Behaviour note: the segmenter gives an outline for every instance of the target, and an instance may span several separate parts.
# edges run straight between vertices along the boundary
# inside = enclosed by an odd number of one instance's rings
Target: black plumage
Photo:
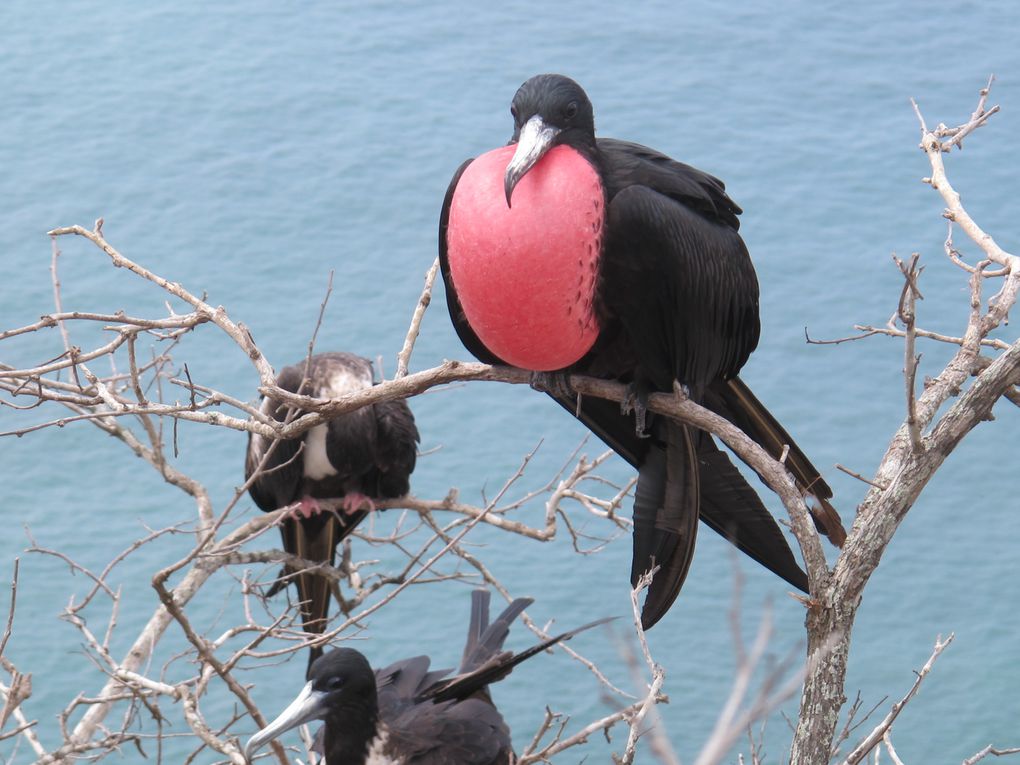
[[[543,650],[607,620],[600,620],[554,637],[520,653],[502,650],[512,621],[533,601],[529,598],[515,599],[490,625],[489,620],[489,591],[477,590],[472,593],[471,615],[461,665],[453,677],[448,670],[429,671],[430,661],[426,656],[414,656],[373,672],[364,655],[351,648],[335,648],[314,663],[303,691],[282,714],[247,742],[244,755],[250,759],[256,750],[288,730],[316,719],[325,721],[316,742],[328,765],[502,765],[513,761],[509,729],[491,699],[488,685],[506,677],[515,666]]]
[[[419,436],[412,413],[404,399],[375,404],[338,416],[293,439],[275,441],[256,434],[250,434],[245,464],[246,480],[260,468],[248,491],[259,508],[266,513],[297,502],[301,508],[280,524],[285,551],[310,561],[334,564],[336,547],[374,507],[373,499],[396,498],[409,493],[409,476],[414,469]],[[346,352],[321,353],[279,371],[276,384],[288,391],[316,397],[334,397],[373,386],[373,365],[366,359]],[[325,628],[332,587],[326,577],[298,573],[286,567],[280,583],[269,591],[271,595],[292,578],[298,590],[304,629],[310,634],[320,634]],[[268,399],[262,401],[262,411],[281,422],[303,413]],[[343,507],[337,511],[321,511],[317,499],[343,499]],[[312,647],[308,665],[322,654],[321,647]]]
[[[671,392],[677,380],[692,399],[732,421],[776,458],[788,447],[786,463],[802,490],[814,496],[816,525],[838,546],[846,535],[829,501],[832,491],[788,434],[737,375],[759,341],[758,283],[751,259],[738,232],[740,208],[727,196],[721,180],[639,144],[595,137],[592,105],[578,83],[559,75],[541,75],[524,82],[512,101],[515,153],[505,171],[505,198],[510,206],[515,186],[554,146],[566,146],[580,154],[596,170],[603,197],[591,200],[596,209],[604,203],[593,305],[599,333],[590,350],[575,363],[562,370],[622,381],[632,387],[638,418],[625,415],[616,404],[587,397],[580,404],[558,384],[549,393],[640,471],[634,507],[634,549],[632,581],[654,564],[659,565],[641,616],[648,628],[664,614],[678,594],[691,563],[698,517],[755,559],[805,592],[808,583],[777,523],[731,461],[708,434],[669,419],[645,415],[642,401],[653,391]],[[484,344],[465,313],[450,264],[451,207],[469,160],[458,170],[449,187],[441,214],[439,248],[450,314],[461,341],[480,361],[505,363]],[[540,212],[544,217],[557,215],[554,205]]]

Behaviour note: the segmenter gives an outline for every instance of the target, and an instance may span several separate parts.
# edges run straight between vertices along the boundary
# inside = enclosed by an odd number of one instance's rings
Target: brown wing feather
[[[784,463],[793,475],[800,490],[814,499],[815,503],[808,503],[817,528],[837,547],[842,547],[847,535],[838,513],[828,500],[832,497],[833,492],[815,467],[785,429],[738,376],[734,378],[711,385],[704,402],[707,407],[730,420],[777,459],[788,449]]]

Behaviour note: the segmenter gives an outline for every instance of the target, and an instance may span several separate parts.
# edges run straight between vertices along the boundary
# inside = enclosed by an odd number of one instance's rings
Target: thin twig
[[[839,470],[855,478],[884,492],[889,487],[886,485],[880,484],[865,477],[859,473],[852,470],[836,462],[835,467]]]
[[[954,634],[950,634],[947,639],[943,641],[940,636],[936,638],[935,646],[931,655],[921,670],[916,673],[917,676],[911,688],[900,701],[895,703],[887,715],[848,755],[841,765],[854,765],[864,759],[873,748],[879,744],[903,708],[916,694],[922,682],[930,672],[935,662],[944,649],[950,645],[954,638]]]
[[[58,316],[63,313],[61,297],[61,286],[58,271],[58,261],[61,253],[55,237],[51,237],[51,247],[52,251],[51,266],[51,278],[53,287],[55,311]],[[69,352],[72,346],[65,322],[59,319],[56,322],[60,332],[65,350]]]
[[[904,326],[905,336],[904,351],[905,357],[903,373],[905,381],[907,414],[906,423],[912,447],[915,454],[920,453],[923,449],[917,416],[915,395],[917,371],[921,356],[915,354],[915,310],[916,300],[924,298],[916,284],[922,270],[917,268],[919,253],[913,253],[908,265],[893,254],[893,259],[903,275],[905,282],[901,292],[897,313]]]
[[[402,347],[397,357],[397,366],[395,378],[401,378],[408,374],[409,361],[420,330],[420,326],[425,312],[430,304],[433,287],[439,267],[439,258],[437,257],[426,274],[423,289],[415,308],[409,328]]]
[[[0,638],[0,657],[3,657],[8,642],[11,636],[15,614],[20,564],[20,558],[15,557],[13,567],[13,572],[11,584],[11,597],[9,606],[8,615],[2,638]]]
[[[962,765],[973,765],[989,755],[1000,757],[1020,753],[1020,747],[1001,749],[996,748],[990,745],[963,761]]]

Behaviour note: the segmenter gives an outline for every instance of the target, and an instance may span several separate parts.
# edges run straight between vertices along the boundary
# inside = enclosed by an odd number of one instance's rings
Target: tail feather
[[[713,384],[706,392],[704,402],[705,406],[729,420],[778,460],[786,451],[785,464],[794,477],[801,491],[813,497],[817,504],[808,503],[816,526],[836,547],[842,547],[847,535],[838,513],[828,500],[833,496],[833,492],[818,471],[784,428],[738,376],[726,381]]]
[[[807,580],[781,528],[725,452],[720,450],[710,435],[659,418],[657,438],[638,438],[632,418],[621,415],[617,403],[591,398],[582,399],[579,411],[573,397],[552,396],[640,472],[634,507],[634,553],[631,575],[632,583],[654,563],[661,567],[649,590],[641,617],[646,629],[657,622],[677,597],[692,560],[697,516],[747,554],[797,588],[807,591]],[[833,492],[817,470],[778,421],[739,378],[711,384],[704,393],[703,405],[732,422],[777,459],[786,452],[785,463],[803,492],[810,495],[808,503],[818,529],[839,547],[847,536],[837,513],[829,501]]]
[[[707,525],[764,566],[799,588],[806,590],[807,581],[782,530],[755,491],[708,434],[698,433],[695,437],[699,463],[700,517]],[[630,464],[641,471],[648,471],[647,461],[663,458],[651,456],[655,439],[638,437],[635,432],[633,418],[621,415],[618,403],[586,396],[582,401],[579,419],[593,432]],[[632,565],[632,582],[648,567],[643,561]],[[577,405],[573,400],[555,398],[558,402],[573,414]],[[641,542],[643,550],[649,546],[647,542]],[[636,525],[635,536],[640,533]],[[635,537],[635,547],[640,544]]]
[[[655,566],[659,567],[652,580],[642,611],[642,626],[648,630],[663,616],[678,596],[693,559],[699,513],[699,467],[691,429],[663,418],[658,421],[653,429],[662,441],[652,445],[640,470],[635,494],[633,548],[631,583],[635,587],[640,576]]]
[[[701,433],[698,445],[701,483],[700,519],[743,552],[800,590],[808,592],[808,581],[787,541],[786,536],[765,507],[761,499],[733,463],[728,454],[722,451],[708,434]]]
[[[500,623],[505,619],[508,626],[524,608],[531,603],[531,599],[517,599],[503,612],[491,626],[490,631],[500,625],[498,632],[492,632],[493,637],[502,634],[497,641],[481,639],[480,644],[488,643],[496,649],[481,665],[435,684],[424,691],[419,698],[423,700],[430,699],[437,703],[450,700],[461,700],[486,692],[487,686],[505,678],[517,665],[556,644],[565,641],[582,632],[613,620],[613,618],[604,618],[589,623],[570,631],[562,633],[517,654],[507,651],[500,651],[506,635]]]
[[[532,598],[517,598],[489,625],[489,606],[491,595],[488,590],[480,588],[472,591],[472,605],[467,638],[461,663],[458,673],[469,673],[481,666],[500,651],[514,621],[526,608],[534,602]]]
[[[336,547],[358,524],[367,515],[367,511],[360,511],[351,516],[347,516],[342,520],[331,512],[307,519],[288,519],[280,525],[285,551],[306,560],[334,565]],[[310,635],[321,635],[327,627],[330,602],[334,587],[328,578],[312,573],[302,573],[290,566],[285,566],[283,579],[271,588],[268,594],[272,595],[288,581],[294,581],[297,588],[304,631]],[[322,646],[314,646],[309,649],[308,669],[323,652]]]
[[[487,589],[479,588],[472,591],[472,603],[467,636],[460,666],[462,672],[469,667],[470,661],[476,650],[481,636],[488,625],[489,612],[489,604],[491,600],[491,593]]]

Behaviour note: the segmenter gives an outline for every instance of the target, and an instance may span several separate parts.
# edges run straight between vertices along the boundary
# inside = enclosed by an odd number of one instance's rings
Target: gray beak
[[[257,750],[283,733],[289,730],[322,717],[326,710],[325,703],[326,693],[313,690],[312,683],[308,682],[290,705],[272,722],[253,736],[244,747],[244,757],[250,762],[252,756]]]
[[[552,146],[555,138],[560,131],[559,129],[545,124],[538,114],[530,118],[520,130],[516,150],[506,169],[504,179],[504,188],[508,207],[510,207],[512,194],[517,183]]]

